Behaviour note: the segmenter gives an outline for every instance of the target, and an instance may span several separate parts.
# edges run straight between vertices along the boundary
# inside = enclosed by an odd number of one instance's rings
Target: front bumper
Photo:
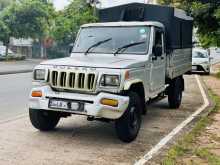
[[[66,112],[76,114],[78,114],[100,118],[113,119],[117,119],[121,117],[124,113],[128,106],[129,102],[129,97],[125,96],[119,96],[119,95],[102,92],[96,95],[82,94],[77,93],[57,92],[53,91],[50,87],[51,86],[43,86],[41,87],[37,87],[32,89],[31,94],[33,90],[34,91],[42,91],[43,95],[42,97],[32,97],[30,94],[29,103],[29,107],[30,109],[49,110],[53,111]],[[49,99],[54,98],[62,100],[62,99],[66,99],[81,102],[85,103],[84,104],[84,111],[80,112],[76,111],[73,112],[73,111],[54,109],[49,108]],[[114,107],[106,105],[103,105],[99,102],[104,98],[113,99],[118,101],[118,106]]]
[[[192,71],[199,71],[210,72],[210,64],[193,64],[192,67]]]

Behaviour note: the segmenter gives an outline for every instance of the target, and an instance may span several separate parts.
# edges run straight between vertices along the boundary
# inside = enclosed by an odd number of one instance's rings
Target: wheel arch
[[[134,92],[138,94],[141,100],[141,102],[143,109],[142,108],[143,114],[146,114],[145,103],[146,102],[145,97],[145,91],[143,81],[139,79],[134,79],[136,80],[133,80],[126,82],[124,88],[124,92],[126,93],[130,91]]]
[[[131,91],[136,92],[142,99],[143,97],[145,101],[145,91],[143,81],[139,79],[134,79],[136,80],[132,80],[125,83],[123,90],[126,91]]]

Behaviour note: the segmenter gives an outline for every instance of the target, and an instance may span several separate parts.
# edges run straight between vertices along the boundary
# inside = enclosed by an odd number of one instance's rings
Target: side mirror
[[[158,46],[154,46],[153,49],[153,54],[157,57],[163,56],[162,55],[162,47]]]

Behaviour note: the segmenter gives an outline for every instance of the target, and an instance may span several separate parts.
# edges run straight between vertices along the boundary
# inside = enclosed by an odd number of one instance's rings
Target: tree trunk
[[[43,60],[44,56],[44,49],[43,42],[42,40],[40,44],[41,53],[41,57]]]
[[[6,61],[8,58],[9,46],[10,45],[6,44],[6,52],[5,50]]]

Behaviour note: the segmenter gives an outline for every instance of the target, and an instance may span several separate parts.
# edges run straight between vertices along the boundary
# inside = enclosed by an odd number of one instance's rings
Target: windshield
[[[208,58],[208,53],[196,51],[193,51],[193,58]]]
[[[145,54],[148,52],[148,48],[150,36],[150,27],[141,26],[138,26],[134,27],[94,27],[82,28],[81,30],[78,38],[73,49],[73,53],[74,52],[84,53],[89,51],[89,53],[102,53],[111,54],[115,53],[118,49],[122,47],[130,44],[134,44],[134,45],[130,46],[120,53],[123,54]],[[140,43],[140,42],[144,44],[135,44],[133,43]],[[98,44],[101,40],[101,44],[96,45]]]

